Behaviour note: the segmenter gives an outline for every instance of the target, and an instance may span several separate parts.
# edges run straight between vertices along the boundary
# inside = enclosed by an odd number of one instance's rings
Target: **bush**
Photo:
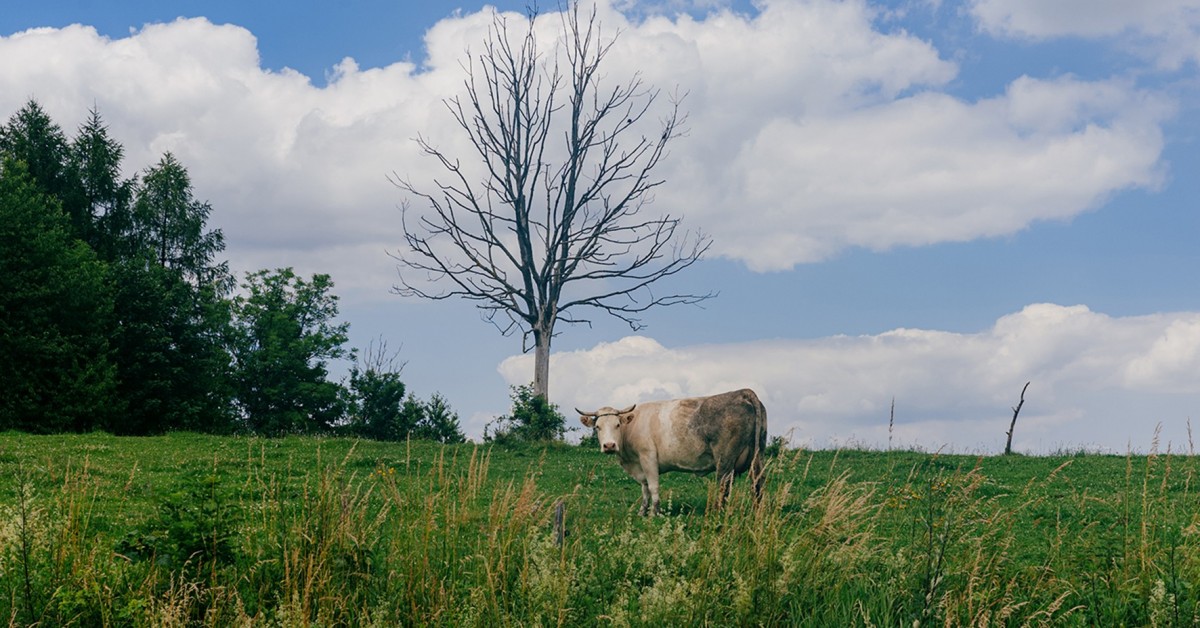
[[[406,387],[399,377],[405,363],[397,363],[396,354],[388,354],[386,343],[381,341],[377,347],[373,342],[368,348],[365,358],[351,368],[347,405],[352,412],[345,430],[354,435],[375,440],[400,441],[411,438],[452,444],[466,442],[457,415],[441,395],[435,392],[428,402],[423,402],[410,392],[406,395]]]
[[[356,435],[375,440],[402,440],[413,426],[405,412],[405,387],[398,372],[355,367],[351,369],[349,390],[352,415],[349,426],[350,431]]]
[[[197,573],[205,566],[216,564],[234,564],[238,552],[237,535],[237,504],[220,490],[217,476],[206,476],[200,484],[181,488],[168,494],[159,506],[157,515],[141,526],[127,533],[116,545],[116,552],[130,561],[154,560],[158,565],[172,569],[180,569],[190,565]]]
[[[511,397],[513,404],[510,414],[499,417],[485,428],[484,441],[500,444],[559,441],[563,439],[565,431],[565,418],[559,411],[557,406],[548,402],[544,397],[534,394],[532,385],[511,386]],[[489,428],[494,428],[489,435]]]
[[[787,438],[781,435],[776,435],[770,439],[763,453],[765,458],[776,458],[787,451],[789,442]]]
[[[451,444],[461,443],[465,442],[465,437],[461,431],[458,415],[450,407],[444,398],[439,393],[434,393],[428,402],[420,405],[421,415],[416,422],[412,434],[413,438]]]

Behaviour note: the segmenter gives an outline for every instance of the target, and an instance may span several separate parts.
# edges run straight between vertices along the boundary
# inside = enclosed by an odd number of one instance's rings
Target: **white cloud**
[[[1119,189],[1154,187],[1161,180],[1162,122],[1170,113],[1169,102],[1120,81],[1019,78],[1002,94],[969,102],[942,92],[958,70],[930,44],[905,33],[882,33],[874,28],[875,8],[863,1],[765,1],[755,17],[719,9],[703,18],[654,16],[633,23],[607,5],[601,8],[607,32],[622,31],[607,74],[615,80],[637,69],[651,85],[688,92],[690,134],[677,143],[661,171],[668,181],[649,210],[686,214],[687,224],[715,235],[713,252],[767,271],[825,259],[848,247],[883,249],[1010,234],[1038,220],[1069,218],[1099,204]],[[339,285],[358,284],[382,299],[395,280],[393,261],[384,253],[401,245],[400,192],[385,180],[389,172],[426,181],[436,169],[411,140],[420,133],[452,154],[470,155],[441,102],[461,88],[463,50],[477,49],[490,21],[484,12],[446,18],[427,31],[427,61],[364,69],[348,58],[329,71],[329,84],[320,88],[297,72],[263,70],[254,35],[243,28],[194,19],[147,26],[127,37],[109,40],[87,26],[36,30],[0,38],[0,116],[16,110],[28,97],[36,97],[70,133],[94,102],[124,146],[130,168],[149,167],[164,150],[173,150],[191,172],[198,196],[214,204],[213,224],[224,229],[234,266],[242,269],[294,265],[302,272],[331,272]],[[538,28],[553,29],[558,17],[545,14]]]
[[[970,4],[970,12],[985,31],[998,35],[1034,39],[1046,39],[1059,37],[1114,38],[1123,40],[1127,46],[1155,57],[1160,66],[1170,69],[1178,68],[1184,61],[1200,59],[1200,0],[1058,0],[1051,2],[1040,0],[973,0]]]
[[[900,245],[914,246],[1015,233],[1037,220],[1064,219],[1101,204],[1112,192],[1131,187],[1154,187],[1161,179],[1158,162],[1163,142],[1157,123],[1164,106],[1150,95],[1133,95],[1114,85],[1081,84],[1068,78],[1050,83],[1024,78],[1015,82],[1005,96],[969,104],[942,94],[926,93],[867,109],[851,111],[817,120],[768,122],[729,164],[727,179],[739,189],[718,218],[719,251],[769,271],[826,258],[851,245],[881,251]],[[1084,109],[1109,110],[1107,99],[1121,102],[1106,121],[1075,114]],[[679,187],[699,195],[709,191],[697,185]],[[1032,103],[1028,92],[1036,92],[1044,101]]]
[[[875,335],[666,348],[648,337],[632,336],[584,350],[553,354],[551,396],[565,408],[615,406],[661,398],[711,394],[741,387],[755,388],[767,405],[771,434],[792,434],[797,441],[821,445],[851,441],[886,446],[890,400],[897,402],[896,442],[934,449],[943,446],[994,451],[1003,447],[1003,435],[1024,382],[1031,382],[1013,444],[1020,449],[1044,451],[1059,446],[1100,446],[1121,452],[1128,442],[1145,443],[1152,437],[1156,421],[1167,422],[1177,448],[1184,442],[1181,429],[1200,401],[1200,312],[1114,318],[1079,306],[1036,304],[1001,318],[988,330],[968,334],[902,328]],[[498,369],[509,383],[524,382],[532,368],[530,355],[507,358]]]
[[[1039,220],[1066,220],[1105,202],[1113,193],[1131,188],[1155,189],[1162,179],[1162,122],[1174,112],[1170,100],[1122,80],[1086,81],[1064,76],[1050,81],[1020,76],[1000,95],[969,102],[939,91],[954,79],[958,69],[927,43],[904,33],[880,33],[872,27],[877,10],[863,2],[765,2],[755,18],[724,12],[706,17],[652,18],[641,24],[623,26],[623,41],[614,55],[615,66],[639,68],[650,83],[687,91],[691,133],[675,145],[656,208],[672,211],[685,207],[688,222],[716,235],[712,253],[742,261],[757,270],[779,270],[830,258],[850,246],[876,250],[1012,234]]]

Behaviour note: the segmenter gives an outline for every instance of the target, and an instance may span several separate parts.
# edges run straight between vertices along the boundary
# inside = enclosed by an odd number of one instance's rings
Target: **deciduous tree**
[[[247,427],[257,433],[273,435],[330,431],[342,416],[341,385],[328,380],[328,361],[345,357],[348,323],[337,323],[337,297],[331,293],[333,284],[328,274],[314,274],[310,280],[297,276],[291,267],[272,271],[263,270],[247,274],[243,287],[245,294],[234,298],[233,338],[234,372],[237,402]]]
[[[561,40],[543,43],[536,13],[519,22],[497,12],[482,51],[466,62],[465,94],[446,101],[449,112],[472,147],[466,156],[451,155],[423,136],[418,145],[441,166],[443,176],[427,186],[397,176],[393,182],[423,205],[421,213],[405,205],[406,248],[397,254],[401,269],[398,294],[433,299],[462,298],[473,302],[506,335],[518,330],[535,353],[534,394],[547,396],[550,346],[559,323],[589,323],[589,311],[613,315],[639,330],[641,313],[655,306],[697,302],[712,295],[655,293],[650,286],[694,264],[710,245],[707,236],[682,233],[678,216],[647,214],[647,206],[663,180],[653,175],[683,123],[678,98],[664,98],[638,76],[610,82],[604,66],[615,40],[604,36],[594,9],[587,15],[575,3],[561,14]]]
[[[396,354],[388,354],[385,341],[377,345],[373,344],[368,347],[365,354],[350,370],[349,385],[351,412],[349,428],[354,434],[377,440],[403,440],[412,428],[415,420],[409,421],[404,414],[405,386],[401,379],[402,363],[397,363]]]

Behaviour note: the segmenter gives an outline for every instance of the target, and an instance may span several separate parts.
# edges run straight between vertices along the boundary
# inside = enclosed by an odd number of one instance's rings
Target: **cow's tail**
[[[765,480],[765,462],[764,458],[766,446],[767,433],[766,426],[766,409],[756,394],[751,391],[755,408],[755,419],[754,450],[751,465],[751,473],[756,501],[760,501]]]

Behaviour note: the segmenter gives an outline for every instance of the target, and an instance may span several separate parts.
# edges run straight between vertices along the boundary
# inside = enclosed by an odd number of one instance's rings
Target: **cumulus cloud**
[[[370,285],[372,292],[386,294],[395,272],[385,252],[401,242],[399,195],[386,178],[390,172],[431,165],[421,159],[412,137],[446,125],[435,104],[450,93],[451,83],[435,66],[422,73],[410,62],[363,70],[350,58],[333,68],[326,87],[315,87],[307,77],[290,70],[274,72],[261,68],[254,36],[246,29],[196,18],[149,25],[125,38],[109,39],[86,26],[26,31],[0,40],[0,111],[13,112],[28,98],[36,98],[70,133],[94,103],[126,150],[127,176],[154,163],[163,152],[171,151],[190,169],[197,196],[213,203],[212,225],[224,229],[234,265],[242,270],[293,265],[305,272],[333,272],[339,284]]]
[[[763,270],[778,270],[824,259],[851,245],[876,250],[1011,234],[1039,220],[1067,219],[1104,202],[1114,191],[1134,187],[1155,188],[1163,177],[1158,163],[1163,144],[1159,123],[1168,106],[1152,95],[1133,92],[1118,83],[1098,84],[1066,79],[1047,81],[1021,77],[1001,96],[969,104],[944,94],[927,92],[873,107],[797,121],[780,118],[765,122],[729,163],[724,179],[736,191],[724,199],[728,205],[707,208],[721,236],[716,245],[720,252]],[[696,195],[719,191],[698,181],[675,189]]]
[[[706,14],[629,18],[607,3],[600,8],[607,32],[622,32],[606,73],[615,80],[639,71],[648,84],[687,93],[690,133],[675,144],[660,173],[667,179],[650,210],[686,215],[687,224],[714,235],[713,253],[768,271],[826,259],[850,246],[881,250],[1013,233],[1038,220],[1069,218],[1099,204],[1119,189],[1155,187],[1161,179],[1162,123],[1172,112],[1165,98],[1118,80],[1019,77],[1001,94],[969,101],[944,92],[958,70],[929,43],[904,32],[883,33],[875,27],[876,9],[864,1],[770,0],[751,16],[716,7]],[[449,17],[429,28],[424,61],[363,69],[350,58],[330,69],[325,87],[292,70],[272,71],[262,68],[253,32],[199,18],[146,26],[126,37],[110,39],[85,26],[33,30],[0,38],[0,116],[35,96],[70,131],[94,102],[126,149],[126,163],[133,168],[149,167],[163,151],[172,150],[191,171],[198,196],[213,202],[213,224],[224,229],[234,266],[245,270],[294,264],[303,272],[331,272],[340,286],[356,285],[381,298],[394,282],[394,263],[385,253],[401,246],[400,192],[385,179],[390,173],[427,182],[437,170],[411,140],[419,134],[452,154],[470,155],[441,102],[461,90],[463,52],[479,49],[491,17],[481,11]],[[560,22],[550,13],[538,25],[548,31]]]
[[[934,449],[944,446],[991,451],[1001,450],[1011,411],[1025,382],[1032,381],[1013,444],[1020,449],[1043,451],[1055,447],[1100,447],[1121,452],[1130,443],[1147,443],[1159,420],[1170,424],[1177,449],[1185,443],[1182,427],[1200,402],[1200,312],[1113,318],[1081,306],[1035,304],[997,320],[991,328],[974,334],[900,328],[882,334],[667,348],[647,336],[632,336],[586,349],[552,355],[552,395],[564,408],[618,406],[654,399],[704,395],[747,386],[757,391],[768,408],[771,434],[791,434],[797,442],[821,446],[849,442],[886,446],[891,400],[897,403],[896,442]],[[524,382],[532,368],[530,355],[507,358],[498,368],[509,383]]]
[[[1046,39],[1066,36],[1071,37],[1121,39],[1131,48],[1152,55],[1163,68],[1176,69],[1185,61],[1200,59],[1200,0],[1143,0],[1136,2],[1121,0],[1062,0],[1051,2],[1036,0],[973,0],[970,4],[970,12],[985,31],[1001,36],[1035,39]]]

